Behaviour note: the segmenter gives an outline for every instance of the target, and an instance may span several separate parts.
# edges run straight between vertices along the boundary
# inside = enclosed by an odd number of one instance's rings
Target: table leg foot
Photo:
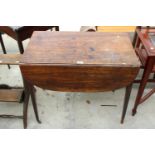
[[[122,121],[119,123],[123,124],[124,122],[124,120],[120,120]]]
[[[132,111],[132,116],[136,116],[135,115],[137,112],[134,108]]]
[[[23,124],[25,130],[27,127],[27,115],[28,107],[29,97],[29,93],[27,93],[25,97],[25,99],[23,105]]]
[[[130,84],[130,85],[126,87],[126,89],[124,101],[123,109],[121,118],[121,122],[119,123],[123,124],[126,113],[128,105],[131,92],[132,88],[132,84]]]

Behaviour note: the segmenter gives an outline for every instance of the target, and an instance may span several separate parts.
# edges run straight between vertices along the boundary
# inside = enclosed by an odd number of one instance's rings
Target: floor
[[[51,91],[43,90],[37,87],[37,99],[40,118],[42,123],[38,124],[35,119],[31,103],[30,103],[28,115],[28,128],[31,129],[50,129],[54,128],[63,129],[101,129],[105,128],[109,129],[113,129],[120,128],[118,129],[139,128],[155,128],[155,103],[154,105],[155,98],[155,94],[150,98],[143,104],[139,106],[138,111],[136,116],[131,116],[131,112],[135,99],[137,91],[138,86],[139,85],[135,84],[132,91],[131,97],[124,124],[120,124],[121,113],[122,111],[123,101],[125,89],[120,89],[114,92],[94,93],[66,93]],[[0,78],[1,84],[8,84],[11,86],[23,86],[20,71],[18,66],[11,66],[10,71],[7,66],[0,66]],[[22,108],[23,104],[15,103],[6,103],[0,102],[0,114],[11,114],[22,115]],[[18,119],[14,119],[0,118],[0,129],[22,129],[23,127],[22,120]],[[18,48],[16,42],[12,39],[6,35],[3,35],[4,40],[6,48],[9,53],[18,52]],[[24,46],[26,47],[29,40],[24,41]],[[147,92],[152,85],[149,85],[146,90]],[[113,106],[100,106],[102,105],[115,105]],[[0,52],[2,52],[1,47],[0,48]]]

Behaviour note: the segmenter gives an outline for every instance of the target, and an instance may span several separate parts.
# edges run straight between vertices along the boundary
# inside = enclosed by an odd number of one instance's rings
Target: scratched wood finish
[[[23,57],[20,63],[37,64],[72,64],[70,65],[77,64],[81,60],[84,64],[99,65],[97,64],[106,65],[126,66],[138,66],[139,64],[138,59],[134,51],[128,34],[124,33],[105,33],[97,32],[93,33],[81,32],[51,32],[35,32],[34,33]]]
[[[117,89],[129,85],[134,79],[138,72],[140,64],[138,59],[134,51],[132,46],[128,35],[124,33],[104,33],[94,32],[95,33],[84,32],[35,32],[32,37],[28,46],[24,54],[21,59],[20,66],[23,76],[30,82],[42,88],[46,89],[62,91],[85,92],[89,92],[108,91]]]

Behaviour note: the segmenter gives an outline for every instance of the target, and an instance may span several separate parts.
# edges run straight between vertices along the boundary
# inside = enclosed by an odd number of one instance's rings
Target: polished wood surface
[[[32,37],[28,46],[24,54],[21,59],[20,63],[20,67],[23,75],[26,80],[35,85],[42,88],[47,89],[61,91],[85,92],[89,92],[108,91],[117,89],[128,85],[133,82],[138,72],[140,64],[131,44],[128,34],[124,33],[105,33],[93,32],[95,33],[87,32],[35,32]]]
[[[138,58],[137,58],[128,35],[129,34],[123,33],[102,33],[96,32],[94,33],[78,32],[34,32],[33,36],[27,48],[25,53],[22,58],[21,63],[30,64],[48,64],[53,65],[58,64],[62,64],[67,65],[65,64],[74,65],[79,64],[80,62],[84,65],[93,65],[112,66],[114,65],[118,67],[123,67],[121,66],[130,67],[135,67],[139,66]]]
[[[148,82],[155,82],[155,43],[154,45],[155,37],[155,27],[149,26],[144,27],[138,26],[136,30],[135,36],[135,40],[134,44],[136,53],[139,58],[141,62],[141,69],[143,69],[143,74],[141,78],[134,81],[134,82],[139,83],[140,83],[136,98],[134,106],[132,111],[132,115],[135,115],[137,111],[138,106],[145,101],[152,95],[155,93],[155,87],[154,87],[149,91],[147,91],[147,93],[144,91],[146,86]],[[153,78],[149,75],[152,73],[154,74]]]
[[[109,67],[95,66],[97,67],[91,66],[80,66],[82,65],[76,66],[54,66],[44,65],[46,66],[39,65],[35,65],[27,66],[21,65],[21,70],[25,78],[30,81],[35,85],[42,88],[52,90],[62,91],[81,92],[91,92],[108,91],[117,89],[128,85],[134,80],[136,75],[138,71],[138,69],[126,67]]]

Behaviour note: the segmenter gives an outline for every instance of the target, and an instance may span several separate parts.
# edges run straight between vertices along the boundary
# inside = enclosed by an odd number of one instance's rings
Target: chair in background
[[[138,105],[142,103],[146,100],[155,92],[155,88],[154,88],[145,95],[142,94],[144,94],[144,90],[146,86],[147,82],[155,82],[155,78],[150,78],[150,74],[153,73],[155,73],[155,27],[148,27],[150,26],[144,27],[139,26],[136,28],[135,37],[134,35],[133,45],[135,48],[136,53],[139,58],[141,62],[141,69],[143,69],[143,74],[141,79],[140,80],[136,80],[133,82],[137,83],[141,83],[140,84],[136,98],[133,110],[132,111],[132,115],[134,115],[136,114]]]
[[[23,119],[23,124],[24,128],[27,128],[27,120],[28,108],[29,98],[31,97],[33,108],[36,119],[38,123],[41,123],[39,119],[39,117],[36,100],[35,93],[35,89],[32,85],[31,87],[28,85],[27,84],[23,78],[24,88],[18,87],[11,87],[4,84],[2,85],[0,85],[0,102],[22,102],[24,99],[23,110],[23,114],[22,116],[12,115],[4,114],[0,114],[0,118],[16,118]],[[14,65],[19,65],[21,54],[0,54],[0,65],[7,65],[5,64]]]
[[[8,35],[12,38],[16,40],[18,44],[19,50],[21,54],[24,52],[24,48],[22,42],[23,41],[31,37],[32,33],[35,31],[44,31],[55,28],[56,31],[59,31],[59,26],[0,26],[0,32],[6,33]],[[4,52],[6,53],[5,47],[3,41],[1,34],[0,35],[0,41],[3,51]]]

